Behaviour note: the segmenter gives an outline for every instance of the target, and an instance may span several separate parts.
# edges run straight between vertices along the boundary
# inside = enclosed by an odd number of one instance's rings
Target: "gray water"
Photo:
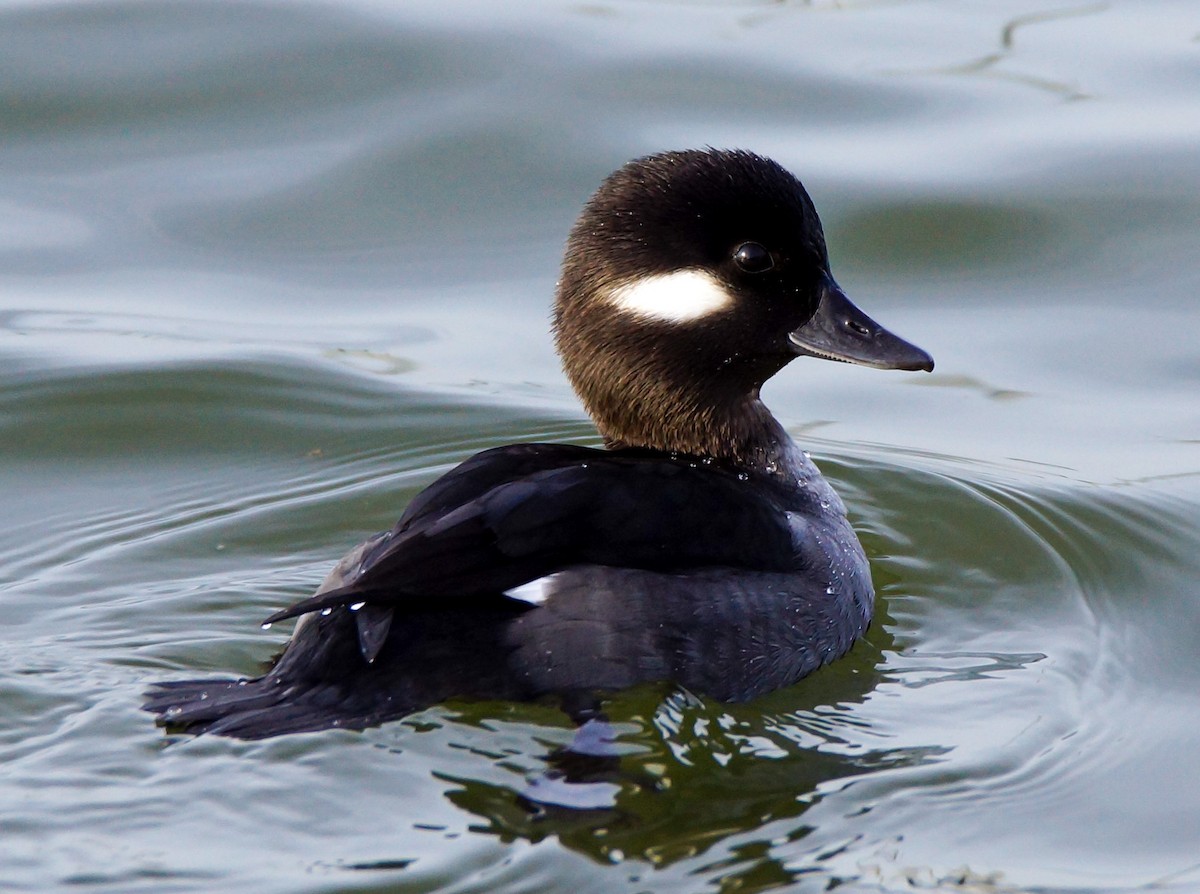
[[[0,4],[0,605],[0,889],[7,891],[485,892],[1024,891],[1200,891],[1200,11],[1193,2],[865,2],[363,3],[62,2]],[[258,672],[288,635],[257,626],[267,613],[309,592],[348,546],[391,524],[418,489],[477,449],[518,440],[597,441],[557,367],[546,329],[559,252],[575,213],[604,174],[639,153],[707,144],[750,148],[773,156],[803,178],[823,215],[838,281],[864,309],[938,359],[931,377],[798,360],[763,395],[846,498],[872,562],[881,605],[868,637],[842,662],[752,704],[729,706],[657,685],[618,695],[610,707],[625,753],[617,811],[531,816],[516,797],[571,726],[551,705],[453,702],[364,734],[332,731],[255,743],[167,736],[137,706],[151,681]]]

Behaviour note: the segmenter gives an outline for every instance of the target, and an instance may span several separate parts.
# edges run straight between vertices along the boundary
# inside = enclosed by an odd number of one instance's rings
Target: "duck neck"
[[[639,407],[636,401],[625,400],[620,407],[602,408],[589,405],[609,449],[633,447],[708,457],[737,468],[792,480],[801,477],[806,460],[791,438],[762,402],[756,391],[725,401],[700,406],[683,399],[672,399],[659,392],[653,405]]]

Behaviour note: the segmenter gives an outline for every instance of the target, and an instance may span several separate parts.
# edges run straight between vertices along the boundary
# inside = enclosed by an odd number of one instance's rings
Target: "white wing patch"
[[[608,300],[620,310],[653,320],[682,323],[697,320],[714,313],[732,304],[734,296],[714,277],[703,270],[685,269],[670,273],[639,278],[611,290]]]
[[[530,581],[505,591],[505,595],[517,600],[523,601],[533,605],[541,605],[548,599],[552,592],[552,584],[556,576],[554,573],[541,578]]]

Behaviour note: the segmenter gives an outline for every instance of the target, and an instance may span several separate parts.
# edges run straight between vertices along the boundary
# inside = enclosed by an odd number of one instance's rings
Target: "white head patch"
[[[638,278],[616,288],[609,293],[608,300],[620,310],[653,320],[682,323],[700,319],[730,305],[734,298],[723,285],[709,273],[695,269],[684,269],[669,273]]]

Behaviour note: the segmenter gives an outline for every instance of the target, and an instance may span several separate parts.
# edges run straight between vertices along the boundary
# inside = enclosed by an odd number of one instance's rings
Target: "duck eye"
[[[733,260],[742,271],[753,274],[766,272],[774,267],[774,261],[770,253],[763,245],[753,242],[747,242],[740,245],[733,253]]]

